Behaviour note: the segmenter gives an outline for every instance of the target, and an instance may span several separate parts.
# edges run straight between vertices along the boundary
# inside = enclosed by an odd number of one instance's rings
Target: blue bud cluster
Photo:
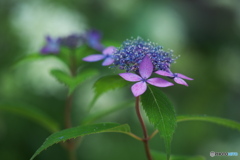
[[[145,41],[140,37],[135,38],[137,39],[132,38],[129,40],[130,39],[125,40],[119,49],[118,47],[113,56],[114,60],[114,61],[113,65],[118,67],[118,68],[122,70],[126,70],[128,72],[138,72],[139,68],[139,65],[145,56],[148,55],[150,58],[154,67],[154,71],[161,70],[165,71],[169,71],[170,65],[172,63],[177,59],[172,57],[172,51],[167,52],[163,50],[163,47],[158,45],[157,44],[150,41],[149,40]]]

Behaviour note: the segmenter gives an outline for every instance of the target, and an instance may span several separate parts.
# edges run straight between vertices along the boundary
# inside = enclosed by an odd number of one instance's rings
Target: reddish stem
[[[152,158],[150,152],[148,141],[149,141],[147,130],[143,120],[140,112],[140,108],[139,103],[140,97],[138,97],[140,96],[136,97],[136,101],[135,106],[136,112],[142,128],[144,137],[142,140],[144,144],[145,150],[148,160],[152,160]]]

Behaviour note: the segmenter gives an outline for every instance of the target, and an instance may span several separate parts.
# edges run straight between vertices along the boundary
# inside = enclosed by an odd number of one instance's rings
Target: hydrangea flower
[[[114,52],[114,57],[115,61],[113,62],[114,66],[118,66],[118,68],[122,70],[126,70],[128,72],[138,72],[140,63],[145,56],[148,55],[152,62],[153,66],[153,71],[162,70],[166,71],[170,69],[170,65],[177,59],[172,56],[172,51],[167,52],[163,50],[163,47],[156,44],[148,40],[149,41],[145,41],[141,38],[139,37],[135,39],[132,39],[124,41],[121,47],[117,49],[115,53]]]
[[[127,81],[136,82],[131,88],[132,92],[135,97],[142,95],[146,90],[147,88],[147,83],[159,87],[166,87],[171,86],[174,84],[161,78],[149,78],[153,72],[153,65],[149,57],[149,56],[146,55],[139,65],[139,76],[138,74],[130,73],[120,73],[119,75]]]
[[[127,40],[123,42],[122,46],[115,51],[113,57],[114,57],[114,61],[113,65],[119,68],[120,69],[125,70],[128,72],[134,72],[138,74],[139,74],[139,70],[140,64],[145,56],[148,56],[152,63],[153,67],[153,72],[154,72],[160,75],[170,77],[168,78],[174,79],[175,82],[182,85],[188,86],[188,84],[182,79],[192,80],[194,80],[193,79],[179,73],[172,73],[170,69],[171,64],[174,63],[177,58],[173,58],[172,51],[167,52],[162,49],[164,48],[152,42],[148,41],[144,41],[142,38],[138,37],[139,38]]]
[[[168,72],[160,70],[158,71],[154,72],[160,75],[165,76],[166,76],[170,78],[174,79],[175,82],[182,85],[188,86],[188,85],[183,79],[189,80],[193,80],[193,79],[182,74],[178,73],[173,73],[170,71]]]
[[[46,39],[45,37],[47,44],[46,42],[45,46],[39,51],[43,54],[55,53],[55,54],[59,52],[60,48],[60,42],[59,38],[55,39],[51,38],[50,36],[46,36]]]
[[[98,61],[104,59],[104,60],[102,64],[103,66],[107,66],[112,64],[114,61],[113,56],[112,56],[116,49],[115,47],[111,46],[106,48],[102,51],[102,54],[96,54],[90,55],[82,59],[85,61],[89,62],[93,62]]]
[[[46,37],[46,45],[41,49],[41,53],[46,54],[53,53],[57,53],[60,51],[60,47],[65,46],[63,47],[67,47],[71,49],[74,49],[83,45],[87,45],[92,48],[94,49],[102,52],[104,49],[104,47],[101,43],[101,35],[99,31],[95,30],[90,30],[84,33],[78,34],[75,33],[65,37],[61,37],[54,39],[49,36]]]

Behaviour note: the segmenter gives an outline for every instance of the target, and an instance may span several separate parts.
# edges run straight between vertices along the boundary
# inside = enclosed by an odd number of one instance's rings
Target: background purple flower
[[[102,37],[99,31],[95,30],[90,30],[80,34],[77,33],[69,35],[70,36],[61,37],[54,39],[49,36],[46,37],[46,45],[41,49],[41,53],[45,54],[52,53],[57,53],[60,51],[60,47],[67,47],[71,49],[74,49],[84,45],[87,45],[95,50],[103,52],[104,48],[104,47],[101,43],[101,39]]]
[[[51,38],[50,36],[46,36],[46,43],[44,47],[43,45],[43,48],[39,51],[43,54],[56,53],[58,53],[60,49],[60,43],[59,38],[55,39]]]
[[[166,87],[171,86],[174,84],[161,78],[149,78],[151,75],[153,71],[153,66],[151,61],[149,57],[147,56],[145,56],[143,60],[141,62],[139,66],[139,72],[140,76],[136,74],[132,73],[120,73],[119,75],[127,81],[136,82],[131,88],[132,92],[135,97],[142,95],[146,90],[147,88],[147,83],[159,87]]]
[[[93,62],[98,61],[104,59],[104,60],[102,64],[104,66],[106,66],[111,64],[115,61],[114,60],[112,56],[116,49],[115,47],[111,46],[106,48],[102,51],[102,54],[96,54],[90,55],[82,59],[85,61],[89,62]]]
[[[71,35],[64,37],[59,38],[60,45],[63,46],[68,47],[72,49],[76,48],[83,45],[85,42],[85,36],[81,34],[71,34]]]

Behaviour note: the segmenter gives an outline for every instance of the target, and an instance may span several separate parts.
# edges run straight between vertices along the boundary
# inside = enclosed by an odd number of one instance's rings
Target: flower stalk
[[[137,115],[138,118],[142,128],[143,132],[144,139],[143,137],[142,140],[143,141],[146,154],[146,155],[148,159],[148,160],[152,160],[152,155],[151,157],[149,145],[148,143],[149,139],[148,135],[147,130],[142,117],[140,112],[140,108],[139,104],[140,98],[141,97],[137,96],[136,99],[135,107]]]
[[[72,93],[67,97],[66,102],[64,115],[65,127],[66,129],[69,128],[73,127],[72,126],[71,114],[72,110],[73,97],[73,93]],[[77,160],[76,155],[76,141],[73,139],[67,141],[66,146],[67,149],[69,154],[69,160]],[[74,77],[76,76],[77,69],[76,67],[76,63],[74,54],[75,54],[73,50],[73,54],[70,54],[70,66],[71,76]]]
[[[66,100],[65,110],[64,114],[65,122],[65,128],[68,129],[66,128],[71,128],[72,127],[71,118],[72,103],[73,99],[73,94],[72,94],[68,96]]]
[[[71,128],[72,126],[71,117],[72,105],[73,97],[73,93],[72,93],[69,95],[68,96],[66,100],[65,111],[64,115],[65,113],[65,128]],[[76,62],[75,58],[74,54],[75,56],[75,52],[74,49],[72,54],[70,54],[70,72],[72,77],[75,77],[76,75],[77,70],[76,67]]]

